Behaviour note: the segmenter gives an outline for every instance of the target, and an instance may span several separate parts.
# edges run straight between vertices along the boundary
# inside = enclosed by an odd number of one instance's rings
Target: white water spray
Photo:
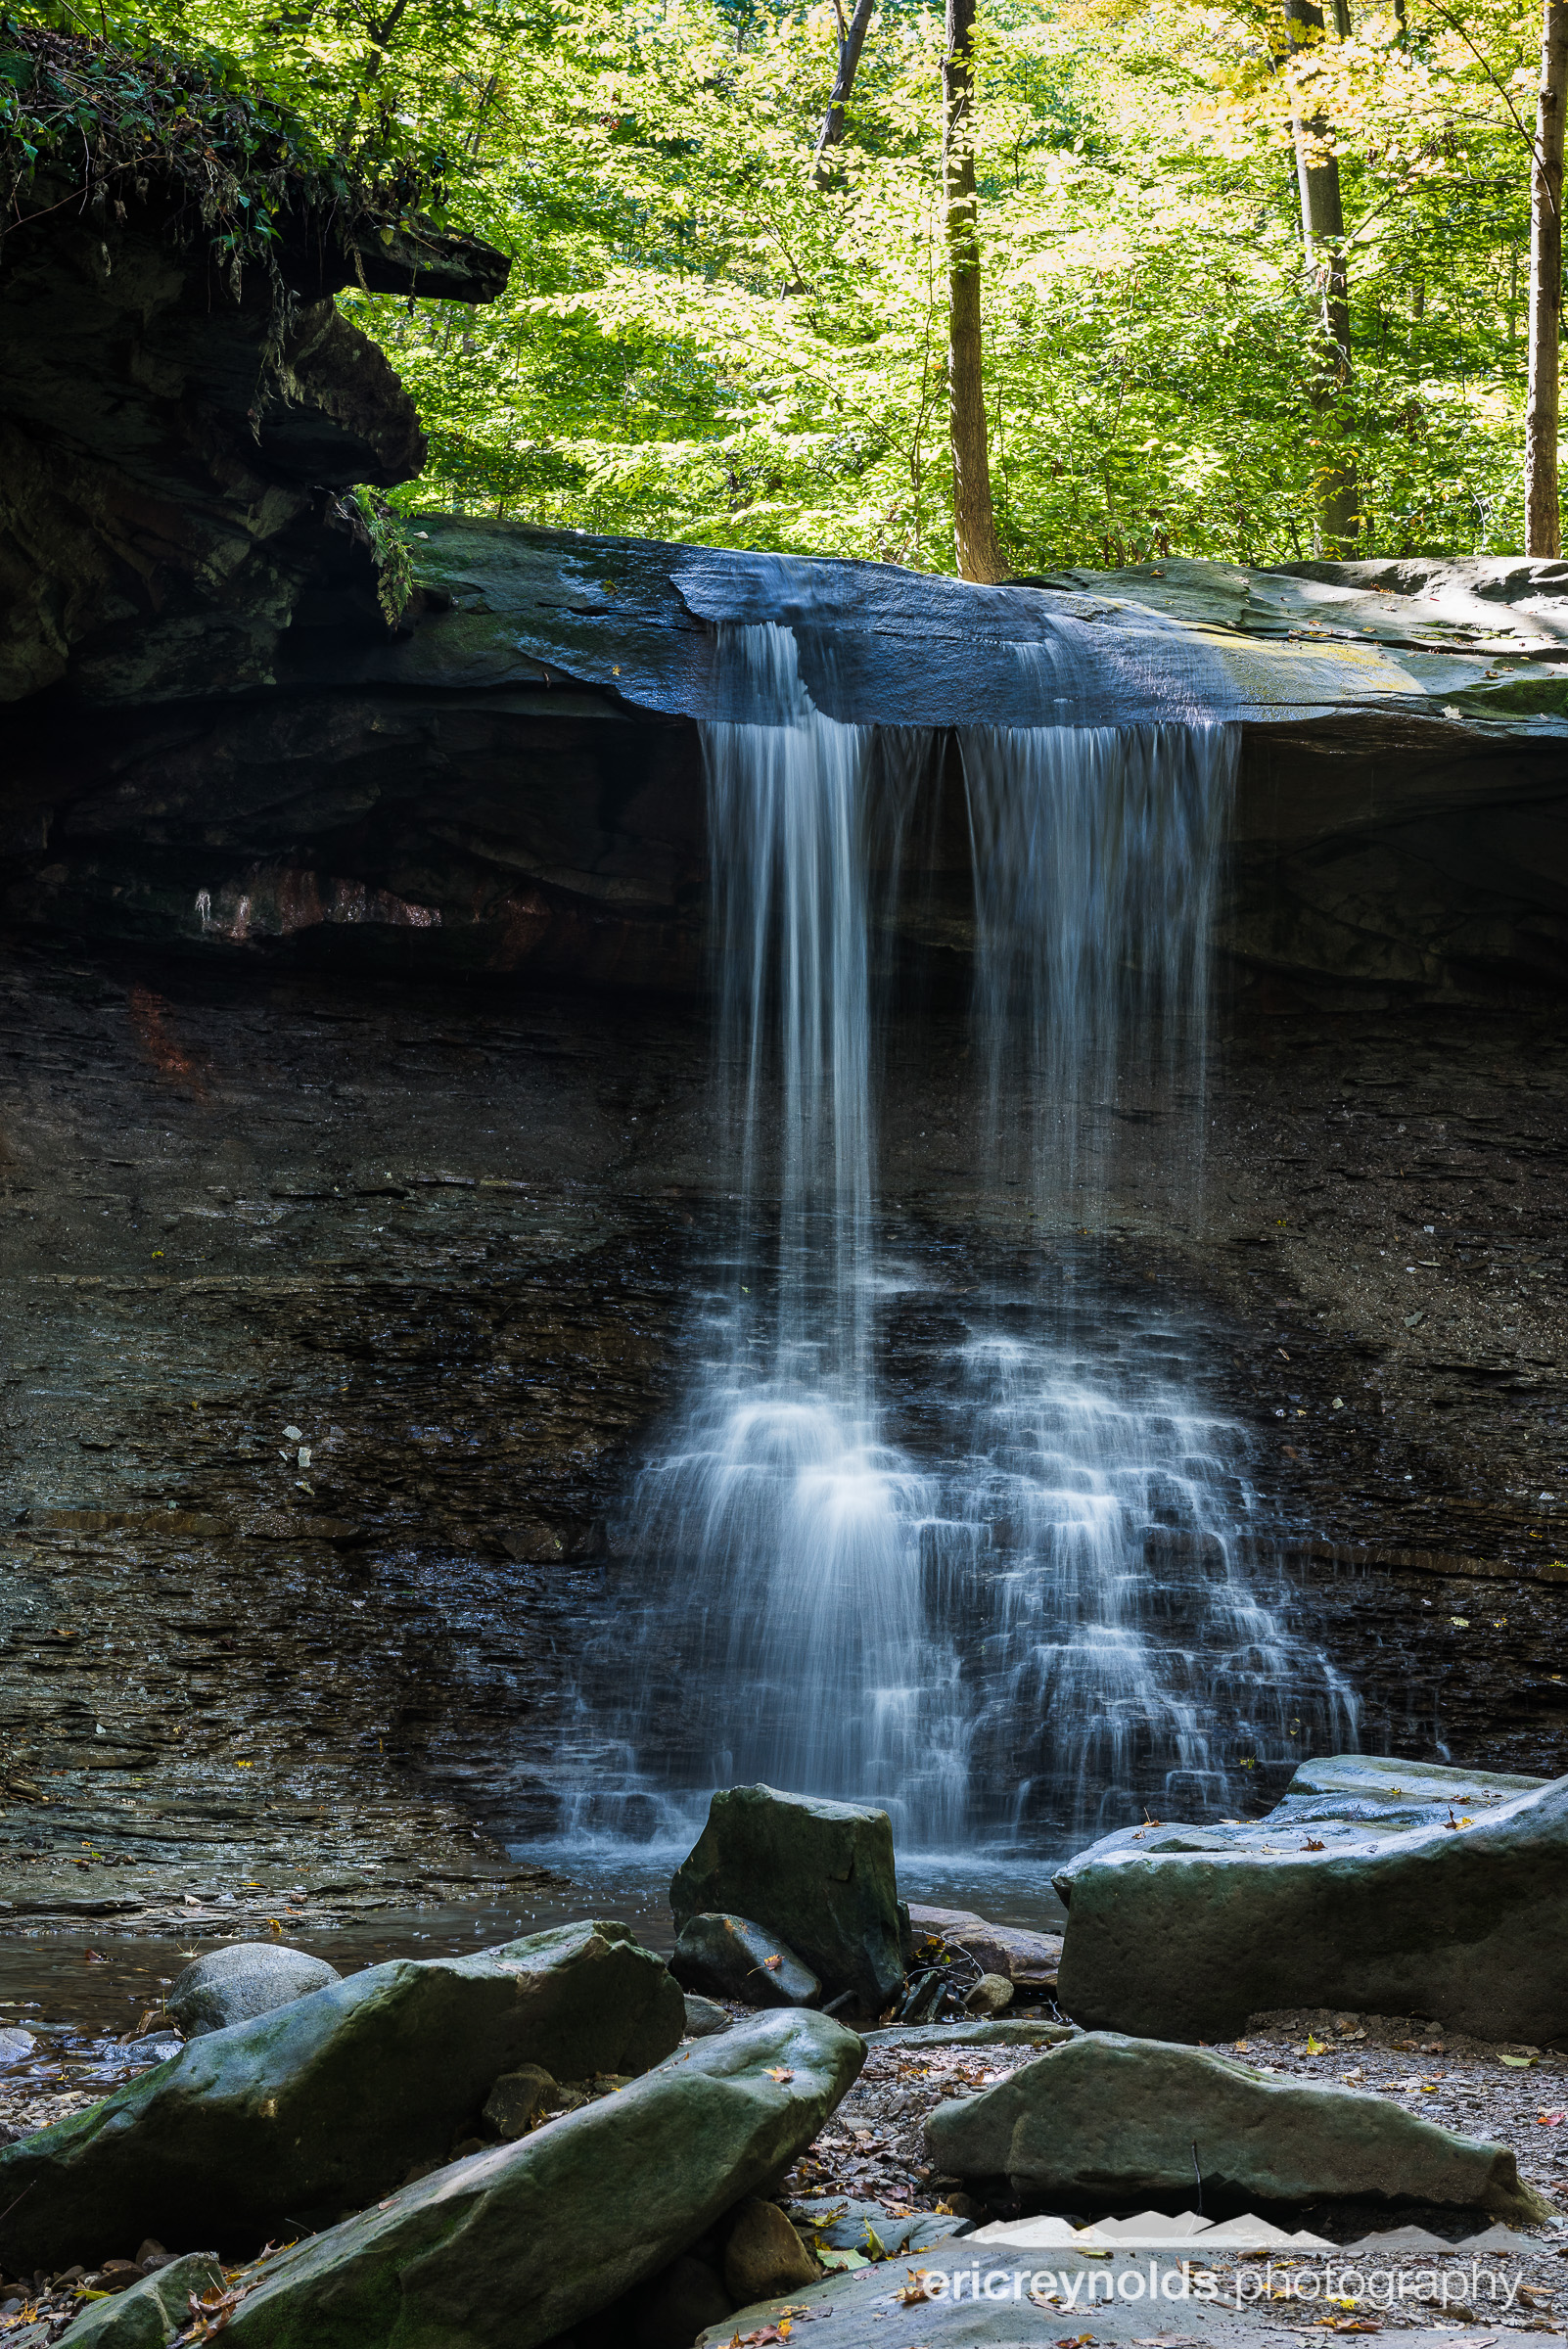
[[[878,1244],[873,813],[884,845],[901,836],[870,730],[825,718],[804,691],[791,629],[773,623],[721,630],[718,719],[706,725],[716,1005],[715,1090],[736,1184],[720,1268],[700,1314],[698,1369],[675,1440],[645,1470],[635,1497],[635,1547],[651,1585],[643,1616],[603,1642],[597,1696],[571,1741],[574,1827],[683,1837],[716,1785],[754,1780],[887,1806],[901,1849],[949,1850],[987,1839],[1061,1851],[1159,1801],[1165,1815],[1217,1815],[1243,1800],[1243,1766],[1355,1744],[1354,1701],[1286,1617],[1252,1556],[1246,1433],[1206,1408],[1194,1384],[1190,1335],[1164,1313],[1119,1301],[1070,1250],[967,1297],[920,1413],[922,1440],[889,1441],[878,1310],[889,1284]],[[1126,1125],[1186,1101],[1175,1129],[1196,1180],[1211,913],[1236,753],[1229,729],[1164,722],[1140,728],[973,729],[959,738],[974,873],[976,974],[973,1031],[984,1075],[979,1150],[993,1178],[1027,1182],[1038,1232],[1061,1234],[1101,1201]]]

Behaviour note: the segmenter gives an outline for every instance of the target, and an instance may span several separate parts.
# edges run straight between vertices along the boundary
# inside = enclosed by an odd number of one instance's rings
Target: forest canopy
[[[300,149],[513,256],[508,293],[485,309],[348,291],[341,305],[386,346],[418,402],[432,444],[426,473],[396,499],[571,527],[954,568],[953,476],[947,408],[950,227],[944,178],[944,15],[916,0],[876,0],[837,140],[817,153],[848,27],[835,0],[143,0],[135,6],[14,6],[12,23],[70,25],[133,53],[197,59],[275,112]],[[1324,482],[1352,478],[1355,553],[1504,552],[1521,547],[1532,155],[1543,19],[1514,0],[1343,0],[1321,12],[1272,0],[1132,7],[1111,0],[979,0],[972,36],[974,207],[986,436],[998,547],[1015,573],[1202,554],[1257,564],[1323,552]],[[1344,223],[1332,259],[1303,246],[1303,138],[1315,166],[1335,168]],[[1343,298],[1343,365],[1324,373],[1324,305]]]

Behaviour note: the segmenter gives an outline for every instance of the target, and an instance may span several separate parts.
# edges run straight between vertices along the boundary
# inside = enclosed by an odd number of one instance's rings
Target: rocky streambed
[[[1224,2046],[1077,2028],[1041,1991],[1060,1951],[1063,1999],[1079,1916],[1113,1878],[1140,1902],[1143,1938],[1158,1937],[1184,1881],[1227,1874],[1223,1907],[1260,1911],[1285,1882],[1267,1859],[1299,1834],[1325,1902],[1356,1877],[1385,1910],[1423,1884],[1452,1931],[1461,1920],[1453,1864],[1494,1870],[1498,1892],[1485,1948],[1431,1946],[1457,2007],[1518,2004],[1534,1912],[1509,1907],[1509,1852],[1537,1849],[1541,1900],[1562,1906],[1562,1787],[1432,1772],[1354,1758],[1310,1766],[1270,1820],[1231,1836],[1168,1828],[1147,1856],[1114,1836],[1068,1870],[1066,1946],[949,1911],[899,1909],[887,1815],[745,1787],[724,1791],[669,1891],[680,1932],[669,1966],[616,1923],[572,1923],[462,1957],[377,1964],[348,1979],[274,1941],[198,1960],[117,2049],[105,2038],[73,2051],[99,2065],[65,2094],[32,2078],[8,2096],[0,2157],[0,2323],[17,2349],[161,2349],[225,2330],[274,2345],[333,2337],[365,2349],[408,2337],[587,2349],[781,2341],[808,2323],[839,2349],[892,2339],[890,2317],[935,2341],[1058,2341],[1051,2326],[1087,2319],[1070,2341],[1255,2342],[1282,2329],[1556,2332],[1568,2233],[1564,2050],[1350,2005],[1261,2010]],[[1127,1952],[1100,1963],[1101,2000],[1139,1995]],[[1300,1953],[1258,1944],[1258,1979],[1286,1980]],[[1563,1960],[1551,1942],[1534,1989],[1558,2011]],[[25,2062],[24,2025],[0,2029],[0,2061]]]

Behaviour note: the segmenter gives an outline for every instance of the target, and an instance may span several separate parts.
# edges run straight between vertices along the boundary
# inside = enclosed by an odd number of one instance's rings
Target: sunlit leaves
[[[426,477],[400,503],[459,503],[545,522],[952,567],[944,266],[938,228],[940,11],[917,0],[880,0],[828,193],[811,186],[809,160],[837,60],[834,10],[735,0],[409,0],[391,32],[392,1],[141,0],[155,33],[208,43],[350,163],[501,245],[515,259],[507,298],[482,311],[348,294],[343,302],[386,344],[420,404],[433,446]],[[1287,55],[1278,0],[1129,9],[1125,0],[982,0],[977,124],[992,472],[1004,547],[1021,570],[1204,554],[1265,562],[1312,555],[1313,486],[1343,432],[1355,446],[1372,552],[1516,545],[1529,159],[1509,108],[1529,114],[1535,17],[1509,0],[1408,0],[1403,29],[1388,0],[1353,1],[1353,34]],[[1338,153],[1350,238],[1355,377],[1337,418],[1313,411],[1316,294],[1304,265],[1289,136],[1293,103]]]

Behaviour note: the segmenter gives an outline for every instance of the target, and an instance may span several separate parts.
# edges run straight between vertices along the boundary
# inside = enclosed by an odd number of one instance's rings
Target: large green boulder
[[[1532,2225],[1548,2215],[1547,2206],[1519,2181],[1512,2150],[1459,2137],[1370,2094],[1277,2076],[1216,2051],[1108,2034],[1093,2034],[1071,2041],[975,2096],[939,2105],[926,2125],[934,2164],[962,2178],[1008,2179],[1016,2195],[1036,2203],[1133,2204],[1202,2191],[1209,2208],[1348,2199],[1481,2210]]]
[[[904,1978],[891,1823],[886,1812],[752,1785],[715,1792],[704,1833],[671,1881],[670,1904],[678,1931],[696,1914],[737,1913],[778,1936],[820,1979],[828,1999],[852,1990],[868,2012],[878,2013],[900,1989]]]
[[[463,2159],[253,2270],[226,2337],[237,2349],[534,2349],[665,2269],[723,2214],[794,2162],[858,2075],[865,2051],[857,2037],[819,2013],[779,2009],[686,2050],[623,2090],[547,2124],[521,2142]]]
[[[447,2159],[453,2142],[471,2131],[497,2077],[531,2062],[561,2080],[641,2072],[677,2047],[685,2025],[682,1994],[663,1962],[617,1923],[571,1924],[461,1959],[395,1961],[368,1969],[253,2020],[211,2033],[87,2110],[0,2151],[0,2265],[15,2273],[125,2254],[146,2237],[250,2253],[265,2240],[342,2216],[400,2184],[412,2166]]]
[[[1390,1765],[1418,1785],[1420,1822],[1390,1831],[1387,1811],[1366,1787],[1343,1797],[1372,1816],[1329,1818],[1321,1794],[1310,1819],[1305,1796],[1245,1830],[1165,1827],[1127,1831],[1084,1853],[1055,1878],[1069,1911],[1057,1995],[1059,2005],[1082,2025],[1181,2040],[1213,2040],[1238,2034],[1251,2012],[1331,2004],[1388,2014],[1415,2013],[1485,2038],[1546,2042],[1561,2034],[1568,2011],[1568,1777],[1516,1790],[1470,1774],[1473,1808],[1431,1804],[1412,1765]]]

